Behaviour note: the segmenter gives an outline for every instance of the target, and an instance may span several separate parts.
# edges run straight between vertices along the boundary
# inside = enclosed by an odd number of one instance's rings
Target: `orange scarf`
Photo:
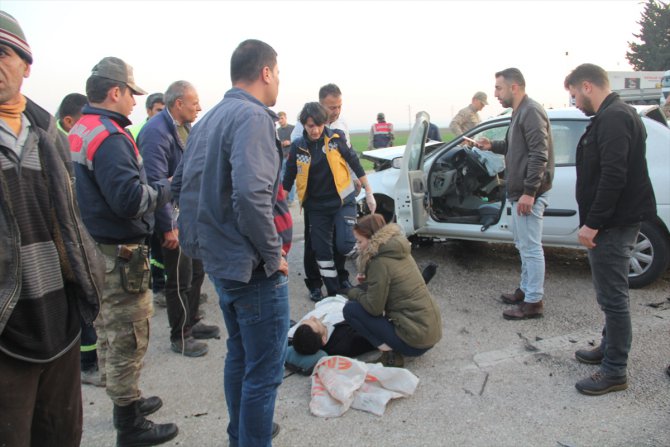
[[[21,94],[18,102],[11,104],[0,104],[0,118],[7,123],[12,130],[17,137],[21,130],[21,116],[25,109],[26,105],[26,98]]]

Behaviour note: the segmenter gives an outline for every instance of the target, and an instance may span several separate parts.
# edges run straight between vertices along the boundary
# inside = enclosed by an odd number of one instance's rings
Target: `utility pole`
[[[411,105],[408,105],[408,128],[411,132],[412,126],[412,120],[411,109]]]

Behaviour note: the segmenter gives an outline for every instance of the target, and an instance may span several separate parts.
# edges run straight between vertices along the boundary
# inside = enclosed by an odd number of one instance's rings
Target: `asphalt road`
[[[282,428],[273,445],[283,446],[670,446],[670,379],[664,371],[670,360],[670,271],[652,286],[630,292],[634,337],[629,363],[629,390],[598,397],[585,397],[576,391],[573,383],[595,371],[597,367],[580,364],[572,357],[575,350],[598,342],[603,318],[595,302],[588,263],[583,252],[546,248],[545,319],[516,322],[504,320],[500,314],[507,306],[497,299],[500,293],[514,290],[518,282],[519,262],[514,246],[464,242],[451,242],[414,249],[413,253],[420,267],[433,260],[439,264],[437,275],[428,286],[441,307],[445,336],[430,352],[405,366],[421,379],[414,396],[390,402],[383,417],[351,409],[340,418],[323,419],[312,416],[308,410],[310,378],[294,375],[287,376],[279,390],[274,419]],[[221,325],[223,339],[209,341],[210,352],[197,360],[180,356],[170,351],[166,310],[158,307],[152,322],[151,340],[140,385],[145,396],[159,395],[165,406],[150,418],[156,422],[176,422],[181,432],[168,446],[227,446],[227,414],[222,386],[225,332],[215,293],[209,280],[204,287],[210,298],[203,306],[207,322]],[[103,389],[83,386],[84,422],[83,446],[113,446],[116,438],[111,419],[112,406]],[[295,213],[296,237],[289,257],[291,318],[297,319],[313,307],[303,283],[301,217]]]

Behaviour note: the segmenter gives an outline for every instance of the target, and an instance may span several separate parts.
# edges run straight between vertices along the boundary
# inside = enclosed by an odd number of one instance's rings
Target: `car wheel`
[[[641,223],[641,228],[635,245],[633,251],[630,263],[629,280],[629,286],[632,288],[640,288],[651,284],[663,274],[668,266],[670,259],[670,244],[667,236],[661,227],[650,222],[645,222]]]

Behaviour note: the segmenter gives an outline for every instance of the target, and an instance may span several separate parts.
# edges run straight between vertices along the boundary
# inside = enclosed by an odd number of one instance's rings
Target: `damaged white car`
[[[420,111],[405,147],[387,148],[363,152],[362,158],[374,161],[376,172],[367,175],[375,195],[378,211],[389,221],[395,221],[404,228],[407,235],[417,238],[458,239],[514,243],[510,225],[511,206],[506,198],[503,157],[489,153],[483,156],[467,141],[485,137],[493,140],[504,139],[510,122],[510,115],[493,118],[484,122],[448,143],[426,141],[430,115]],[[643,222],[631,263],[629,278],[631,287],[641,287],[650,284],[660,277],[669,266],[670,253],[670,131],[664,118],[654,108],[638,108],[647,131],[647,162],[657,201],[657,215],[655,219]],[[552,188],[549,192],[549,206],[544,213],[543,245],[581,249],[577,236],[579,219],[575,193],[575,156],[577,144],[590,119],[576,108],[546,110],[552,126],[555,161],[555,175]],[[361,213],[368,212],[363,199],[360,204]]]

